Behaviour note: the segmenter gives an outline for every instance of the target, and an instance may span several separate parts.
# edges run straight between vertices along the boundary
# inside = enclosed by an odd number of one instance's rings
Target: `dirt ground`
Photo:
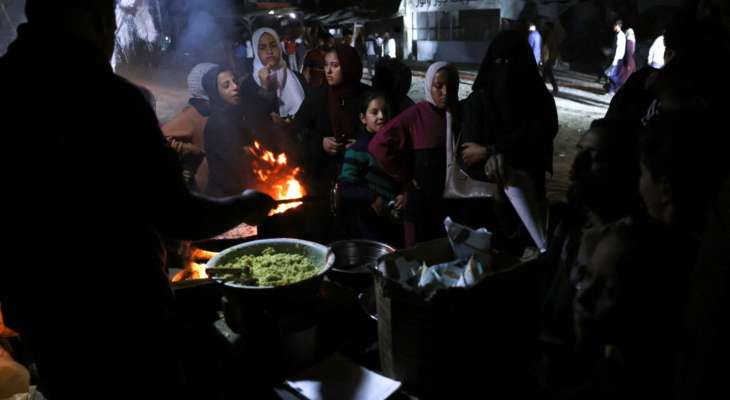
[[[554,175],[547,180],[548,198],[552,200],[560,200],[564,199],[568,183],[569,170],[575,156],[575,146],[580,136],[589,126],[592,120],[604,116],[611,99],[611,95],[606,94],[600,85],[595,82],[595,76],[581,74],[557,67],[555,73],[561,91],[555,96],[556,105],[558,110],[560,130],[554,142]],[[184,74],[179,72],[158,70],[150,71],[124,69],[119,73],[135,83],[146,87],[152,91],[156,98],[156,112],[161,123],[166,122],[184,107],[189,97]],[[412,87],[409,94],[414,101],[421,101],[423,97],[423,71],[414,70]],[[475,71],[465,69],[462,73],[462,81],[458,95],[462,100],[470,94]]]

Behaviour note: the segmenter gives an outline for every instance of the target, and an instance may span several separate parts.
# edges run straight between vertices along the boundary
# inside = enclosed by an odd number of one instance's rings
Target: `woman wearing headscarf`
[[[178,153],[183,169],[184,177],[192,190],[203,192],[207,184],[208,167],[204,149],[204,131],[210,115],[209,98],[202,84],[202,78],[210,70],[217,67],[217,64],[202,63],[195,66],[189,74],[187,79],[189,91],[191,96],[186,107],[169,121],[162,126],[162,131],[171,146]]]
[[[304,171],[308,194],[323,196],[329,194],[337,178],[345,149],[354,142],[359,124],[360,104],[363,96],[370,87],[360,82],[363,68],[360,57],[354,48],[346,45],[338,45],[325,53],[325,77],[327,85],[313,92],[310,101],[305,103],[296,118],[297,130],[302,133],[302,139],[306,147],[304,165]],[[327,220],[328,210],[323,210],[321,220]],[[320,223],[318,229],[329,229],[326,223]],[[318,234],[325,235],[324,231]]]
[[[260,28],[253,33],[254,54],[253,73],[241,83],[241,91],[246,100],[244,111],[248,124],[252,127],[254,138],[262,142],[267,148],[271,148],[277,152],[281,151],[292,152],[294,141],[291,125],[291,121],[301,107],[307,96],[305,90],[303,77],[288,67],[282,55],[279,35],[271,28]]]
[[[552,172],[553,140],[558,130],[557,112],[554,100],[548,91],[540,75],[531,49],[523,34],[515,31],[504,31],[496,37],[489,47],[472,88],[472,93],[464,103],[463,118],[460,140],[461,161],[465,170],[475,179],[487,180],[503,185],[509,184],[511,171],[518,170],[525,172],[531,179],[537,200],[545,199],[545,172]],[[519,231],[519,225],[515,214],[507,200],[497,195],[493,204],[501,233],[506,237],[514,237]],[[484,203],[470,204],[480,210],[479,215],[484,216]],[[492,224],[496,221],[481,220],[480,224]]]
[[[509,169],[518,169],[527,173],[532,180],[538,197],[545,197],[545,172],[552,172],[552,162],[553,140],[558,130],[557,112],[554,100],[544,85],[528,43],[520,32],[504,31],[497,36],[489,47],[472,88],[473,92],[464,103],[460,150],[463,163],[470,175],[478,179],[488,178],[502,184],[509,182]]]
[[[388,174],[403,186],[407,192],[404,217],[405,241],[406,247],[416,243],[438,238],[444,235],[443,221],[448,211],[443,195],[446,172],[446,144],[447,130],[458,130],[458,96],[459,72],[454,66],[444,62],[436,62],[428,68],[425,81],[425,100],[407,109],[388,123],[374,136],[369,145],[369,151]]]
[[[636,37],[633,29],[630,28],[626,30],[626,47],[623,59],[621,61],[618,66],[617,78],[613,85],[614,92],[620,89],[628,79],[636,70],[635,54],[636,44]]]
[[[408,96],[412,81],[412,72],[410,68],[402,62],[394,58],[383,58],[376,63],[374,68],[375,73],[372,79],[372,83],[373,89],[386,94],[391,108],[391,115],[395,116],[415,104]]]
[[[317,89],[323,86],[325,82],[324,64],[325,52],[318,48],[313,48],[306,52],[303,58],[302,67],[302,74],[305,80],[311,89]]]
[[[211,114],[204,132],[204,149],[207,155],[209,174],[205,194],[212,197],[225,197],[240,194],[245,188],[250,168],[245,158],[244,147],[250,143],[250,138],[240,108],[241,98],[235,76],[231,70],[218,67],[209,71],[203,78],[202,83],[210,99]]]

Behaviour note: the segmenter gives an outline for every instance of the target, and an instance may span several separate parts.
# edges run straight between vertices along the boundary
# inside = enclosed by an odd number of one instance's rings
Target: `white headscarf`
[[[436,107],[436,103],[433,98],[431,92],[431,88],[434,80],[438,71],[446,67],[452,65],[442,61],[438,61],[430,65],[426,73],[425,82],[425,100]],[[452,138],[452,124],[453,118],[451,112],[447,111],[446,114],[447,138]]]
[[[447,62],[439,61],[431,64],[427,70],[425,80],[424,82],[425,86],[425,100],[433,105],[436,105],[431,93],[432,84],[438,71],[449,65]]]
[[[279,65],[275,67],[274,71],[278,85],[277,94],[280,101],[279,114],[282,117],[294,115],[299,109],[305,97],[304,90],[295,73],[288,68],[282,56],[280,56]],[[254,55],[253,77],[256,83],[261,87],[261,82],[258,73],[264,66],[259,57],[258,52],[259,42],[264,33],[272,36],[279,46],[280,40],[278,35],[273,29],[267,28],[260,28],[254,32],[252,40]]]
[[[632,28],[628,28],[625,33],[626,35],[626,40],[636,42],[636,39],[634,31]]]
[[[212,69],[219,66],[217,64],[209,63],[200,63],[193,67],[187,78],[187,82],[189,90],[191,97],[200,99],[209,100],[209,98],[202,84],[202,79],[205,74]]]

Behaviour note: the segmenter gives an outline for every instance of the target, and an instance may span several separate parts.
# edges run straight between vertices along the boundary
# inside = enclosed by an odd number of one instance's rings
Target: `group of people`
[[[362,82],[362,57],[354,47],[343,44],[324,50],[324,79],[317,79],[311,70],[303,75],[289,67],[281,52],[277,31],[263,27],[253,33],[255,56],[253,74],[239,81],[231,69],[207,63],[196,66],[189,75],[191,98],[187,107],[161,128],[170,143],[178,151],[192,189],[213,197],[230,196],[255,183],[250,172],[251,161],[242,149],[256,141],[277,153],[284,151],[302,168],[308,194],[321,197],[335,191],[334,216],[325,206],[315,214],[309,237],[323,242],[345,238],[364,238],[408,245],[443,236],[443,219],[449,215],[465,222],[469,214],[460,202],[443,200],[447,156],[446,139],[457,141],[459,163],[485,180],[484,167],[490,166],[489,178],[506,184],[509,168],[517,168],[529,174],[539,198],[545,198],[545,172],[551,171],[552,141],[557,132],[557,113],[553,99],[546,90],[524,34],[508,30],[494,40],[485,58],[469,99],[458,101],[459,73],[454,65],[442,62],[432,64],[425,75],[424,100],[416,105],[407,95],[411,85],[411,69],[394,58],[382,58],[374,67],[371,87]],[[515,224],[508,224],[511,235],[517,231]]]
[[[614,23],[612,27],[615,36],[614,55],[610,66],[606,69],[605,74],[609,81],[603,86],[609,94],[616,93],[636,70],[635,52],[636,50],[636,38],[633,28],[628,28],[624,33],[622,20],[618,19]]]
[[[712,127],[722,126],[722,113],[729,108],[726,94],[730,84],[724,71],[730,66],[730,50],[726,40],[720,52],[710,38],[727,38],[728,30],[712,17],[697,22],[694,11],[683,10],[666,29],[663,69],[648,65],[632,75],[617,92],[605,117],[594,121],[578,142],[578,152],[571,170],[568,202],[556,230],[552,233],[545,268],[551,280],[542,309],[542,383],[555,398],[693,398],[728,395],[728,388],[721,375],[723,359],[727,356],[727,321],[723,316],[727,306],[727,257],[719,254],[730,238],[728,207],[728,133]]]
[[[114,44],[114,1],[75,0],[61,3],[26,0],[27,20],[7,55],[0,59],[1,101],[11,149],[34,149],[8,153],[10,200],[5,220],[12,235],[9,245],[22,256],[3,268],[0,291],[4,319],[30,346],[48,398],[89,397],[103,392],[113,397],[184,397],[184,386],[173,339],[170,290],[159,236],[191,241],[214,236],[242,222],[261,223],[275,203],[268,195],[245,190],[252,182],[244,148],[255,140],[272,149],[286,151],[302,169],[309,194],[322,197],[336,191],[335,216],[328,205],[313,209],[306,229],[308,238],[325,243],[340,238],[368,238],[405,246],[444,236],[443,220],[447,215],[470,226],[486,226],[498,236],[524,245],[524,231],[506,199],[445,200],[448,140],[453,141],[459,166],[474,179],[509,186],[516,175],[526,177],[538,201],[545,202],[546,174],[552,172],[553,141],[559,128],[556,106],[542,79],[526,33],[503,30],[490,44],[468,99],[458,100],[459,70],[448,62],[433,62],[425,73],[423,102],[414,103],[407,95],[412,74],[395,59],[382,59],[375,67],[372,87],[362,83],[362,54],[345,43],[321,49],[321,60],[302,64],[304,74],[287,64],[277,31],[265,27],[253,32],[253,73],[241,79],[229,65],[198,64],[187,77],[191,96],[187,108],[160,129],[153,110],[136,87],[113,73],[108,63]],[[666,67],[636,75],[617,93],[605,118],[593,122],[579,141],[566,205],[552,207],[558,226],[549,232],[549,250],[541,259],[547,284],[539,339],[542,356],[534,377],[544,394],[557,398],[609,398],[625,395],[667,399],[674,391],[711,390],[721,381],[717,349],[727,349],[727,328],[720,299],[727,298],[727,271],[719,259],[728,228],[728,134],[718,129],[726,104],[728,49],[708,64],[707,38],[719,35],[712,20],[700,22],[682,16],[666,31]],[[68,97],[39,111],[36,94],[48,90],[40,76],[63,76],[54,89]],[[50,34],[66,39],[63,50],[46,40]],[[62,268],[59,259],[73,253],[73,268]],[[55,237],[39,244],[39,228]],[[45,61],[50,57],[69,61],[51,66]]]

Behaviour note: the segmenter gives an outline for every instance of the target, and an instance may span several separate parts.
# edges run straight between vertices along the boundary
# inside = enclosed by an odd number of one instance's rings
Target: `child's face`
[[[368,108],[365,114],[360,114],[361,122],[365,125],[367,130],[371,133],[375,133],[385,125],[387,117],[386,118],[385,102],[384,98],[378,97],[369,102]]]

